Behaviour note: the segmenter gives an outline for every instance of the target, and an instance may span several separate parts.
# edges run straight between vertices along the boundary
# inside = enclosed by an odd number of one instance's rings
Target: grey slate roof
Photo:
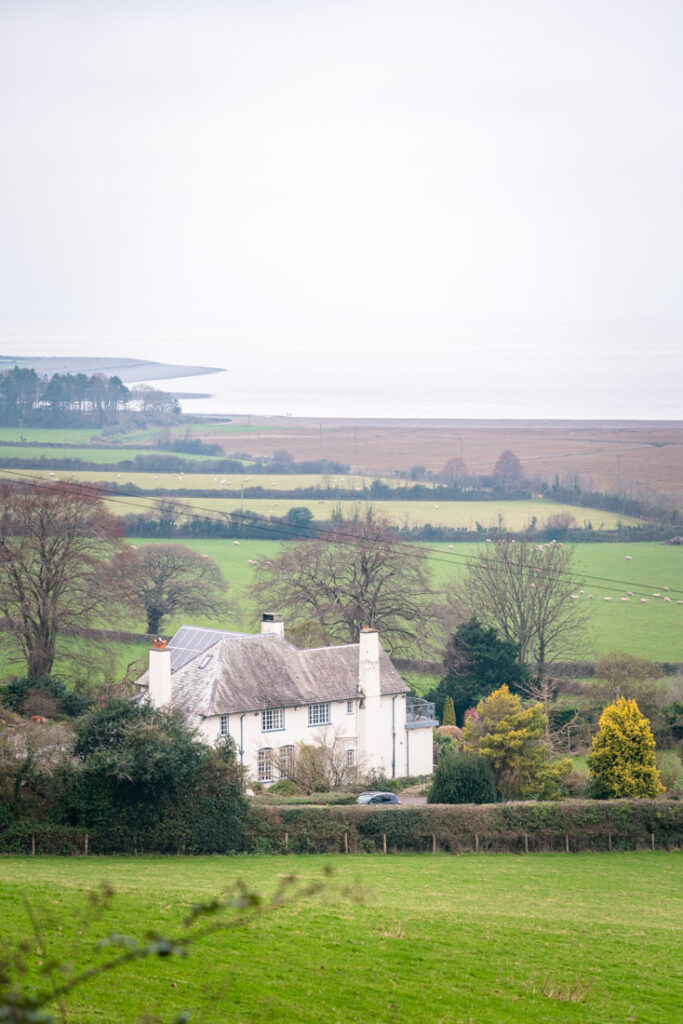
[[[358,695],[359,644],[301,650],[275,634],[231,634],[203,629],[204,634],[216,633],[214,643],[202,647],[189,662],[184,656],[179,667],[175,668],[173,658],[176,638],[186,641],[188,627],[183,627],[169,643],[171,651],[173,702],[184,710],[194,725],[206,716],[261,710],[266,708],[299,706],[317,702],[350,699]],[[380,686],[382,694],[395,694],[409,691],[380,645]],[[147,672],[137,681],[141,685],[147,685]]]

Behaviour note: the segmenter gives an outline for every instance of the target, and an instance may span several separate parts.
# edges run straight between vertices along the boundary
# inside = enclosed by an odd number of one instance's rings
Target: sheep
[[[240,542],[236,540],[234,540],[233,543],[234,545],[239,546]]]
[[[625,560],[632,560],[632,556],[628,555],[626,555],[625,558]]]
[[[628,603],[629,602],[629,598],[627,597],[621,597],[619,601],[624,602]]]
[[[667,596],[665,596],[664,599],[665,602],[670,603],[671,603],[671,598]]]
[[[640,601],[640,603],[648,603],[649,599],[645,598],[641,598]]]
[[[589,600],[593,600],[593,595],[591,594],[589,594],[588,597]]]
[[[630,597],[634,596],[632,591],[627,591],[627,596]]]
[[[611,596],[606,596],[602,599],[605,601],[610,601],[612,600]]]
[[[570,596],[572,600],[578,600],[579,598],[579,596],[575,594],[570,595]]]

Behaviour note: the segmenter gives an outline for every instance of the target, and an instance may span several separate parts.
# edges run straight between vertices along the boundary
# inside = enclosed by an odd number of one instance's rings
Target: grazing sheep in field
[[[633,593],[634,592],[628,591],[627,594],[628,597],[634,596]]]
[[[659,592],[654,592],[652,595],[652,597],[657,598],[661,597],[661,593]]]
[[[588,599],[593,600],[593,596],[594,595],[590,594],[588,595]]]
[[[632,556],[626,555],[625,558],[627,560],[632,560]]]
[[[683,600],[677,600],[676,604],[677,603],[679,605],[683,605]]]
[[[671,589],[668,587],[663,587],[662,590],[666,592],[667,592]]]
[[[570,595],[570,596],[572,600],[578,600],[579,598],[579,596],[575,594]]]
[[[602,599],[605,601],[610,601],[612,600],[611,596],[606,596]]]
[[[233,543],[234,545],[239,546],[240,542],[236,540],[234,540]]]
[[[648,603],[648,600],[650,599],[645,598],[641,598],[640,601],[640,603]]]
[[[665,596],[664,599],[665,602],[671,603],[671,598],[667,596]]]
[[[625,602],[627,603],[629,602],[629,598],[627,597],[623,597],[619,599],[621,602]]]

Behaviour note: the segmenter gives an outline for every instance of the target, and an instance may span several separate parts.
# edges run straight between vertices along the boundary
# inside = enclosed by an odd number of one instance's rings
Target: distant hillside
[[[41,357],[0,355],[0,372],[16,366],[35,369],[40,375],[47,375],[68,373],[72,374],[83,373],[88,375],[101,374],[108,376],[117,376],[125,383],[144,381],[169,379],[224,372],[224,368],[167,364],[130,358],[58,357]]]

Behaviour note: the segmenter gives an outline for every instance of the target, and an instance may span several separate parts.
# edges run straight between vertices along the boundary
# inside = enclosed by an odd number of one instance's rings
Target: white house
[[[300,650],[286,640],[281,615],[265,614],[262,621],[260,634],[242,634],[183,625],[169,643],[150,650],[149,669],[138,681],[155,706],[178,706],[209,743],[229,734],[234,740],[242,763],[254,779],[269,784],[286,775],[286,765],[297,743],[319,738],[321,729],[333,735],[336,743],[343,742],[347,763],[395,777],[429,774],[433,771],[432,728],[437,725],[432,704],[412,697],[381,645],[376,630],[364,629],[357,644]]]

